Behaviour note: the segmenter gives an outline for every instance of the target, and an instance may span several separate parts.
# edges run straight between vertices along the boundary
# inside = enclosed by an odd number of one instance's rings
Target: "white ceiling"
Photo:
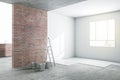
[[[115,11],[120,10],[120,0],[88,0],[86,1],[80,2],[75,4],[64,7],[50,11],[51,12],[57,13],[63,15],[73,17],[79,17],[93,15],[103,13]]]

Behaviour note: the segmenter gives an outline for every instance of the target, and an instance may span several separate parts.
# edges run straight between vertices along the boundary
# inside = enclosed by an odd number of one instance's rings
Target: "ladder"
[[[47,52],[47,56],[51,65],[51,67],[55,67],[56,63],[55,65],[55,58],[54,57],[52,48],[50,38],[48,36],[48,41]]]

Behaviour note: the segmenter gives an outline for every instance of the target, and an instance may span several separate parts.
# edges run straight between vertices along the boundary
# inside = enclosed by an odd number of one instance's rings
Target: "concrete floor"
[[[65,65],[57,64],[56,67],[51,69],[40,72],[36,72],[32,70],[28,70],[12,69],[11,66],[11,58],[0,58],[0,80],[120,80],[120,67],[119,65],[111,64],[107,66],[103,67],[92,65],[78,63],[80,62],[78,60],[77,63],[73,63],[74,61],[72,63],[74,64]]]

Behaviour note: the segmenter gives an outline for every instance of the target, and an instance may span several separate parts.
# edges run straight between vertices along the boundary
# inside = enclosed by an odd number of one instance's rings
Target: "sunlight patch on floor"
[[[92,65],[96,66],[105,67],[111,65],[111,64],[120,65],[120,63],[108,62],[108,61],[94,60],[90,59],[78,58],[67,58],[69,59],[57,60],[56,59],[56,63],[66,65],[79,64],[79,63],[84,64]]]

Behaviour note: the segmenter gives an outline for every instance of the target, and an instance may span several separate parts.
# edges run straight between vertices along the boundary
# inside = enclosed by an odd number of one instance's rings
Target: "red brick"
[[[28,7],[22,5],[14,4],[13,9],[14,9],[13,13],[14,11],[13,19],[14,17],[13,22],[13,27],[14,25],[13,30],[14,30],[13,33],[14,34],[13,37],[13,67],[15,68],[23,66],[30,64],[34,61],[39,62],[37,63],[42,63],[46,61],[46,53],[45,49],[47,46],[47,11],[42,10]],[[36,57],[37,55],[37,59]]]

